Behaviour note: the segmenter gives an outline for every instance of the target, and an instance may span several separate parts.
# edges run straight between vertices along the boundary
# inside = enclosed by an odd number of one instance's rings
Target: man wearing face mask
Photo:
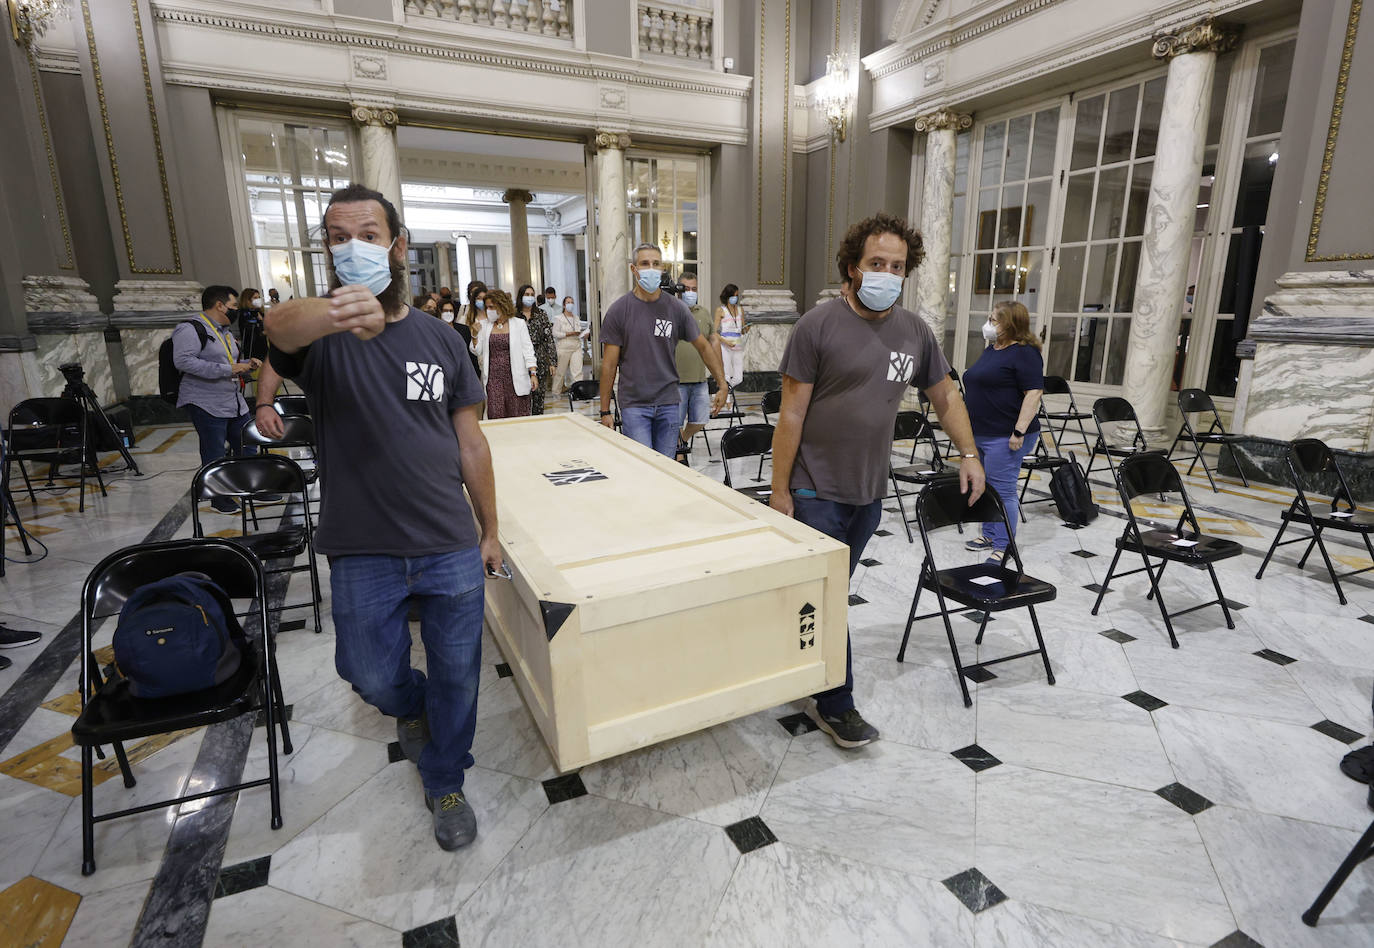
[[[396,720],[401,751],[418,766],[438,845],[449,851],[473,841],[477,817],[462,792],[475,726],[484,601],[484,571],[501,567],[491,454],[479,424],[485,394],[458,333],[405,303],[407,241],[396,208],[380,193],[356,184],[333,193],[323,218],[335,280],[329,297],[289,301],[272,308],[267,320],[272,364],[309,395],[318,438],[323,497],[315,548],[329,556],[337,670],[363,699]],[[419,613],[428,673],[412,668],[407,614],[413,604]]]
[[[960,481],[972,504],[983,492],[985,479],[966,409],[948,373],[950,368],[925,320],[897,304],[905,279],[925,257],[920,235],[899,218],[880,213],[849,228],[836,255],[843,296],[814,307],[796,323],[781,360],[782,403],[772,445],[773,466],[771,506],[850,546],[850,576],[881,519],[896,414],[908,387],[919,387],[928,395],[944,429],[961,451]],[[878,738],[878,730],[863,719],[854,704],[852,662],[848,653],[845,684],[815,696],[809,715],[842,748],[860,747]]]
[[[633,290],[608,306],[601,327],[603,350],[600,390],[601,423],[612,428],[615,420],[609,404],[618,371],[622,377],[618,395],[624,435],[669,457],[675,457],[680,428],[678,378],[675,359],[676,343],[683,339],[695,348],[718,383],[718,390],[710,408],[713,415],[725,406],[729,390],[718,353],[708,345],[686,305],[661,290],[662,260],[659,248],[648,242],[635,247],[632,265]]]
[[[679,459],[685,462],[693,437],[705,428],[710,408],[705,364],[693,345],[685,341],[679,341],[676,350],[676,361],[679,385],[679,413],[682,426],[677,452]],[[691,271],[685,271],[679,281],[684,288],[681,301],[688,307],[701,335],[716,352],[720,353],[720,341],[713,336],[713,317],[699,303],[697,275]]]
[[[550,286],[544,289],[542,305],[546,314],[551,318],[555,316],[562,310],[558,303],[558,298],[554,287]]]

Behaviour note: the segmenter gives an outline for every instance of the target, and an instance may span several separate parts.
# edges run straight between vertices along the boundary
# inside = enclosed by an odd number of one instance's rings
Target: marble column
[[[926,134],[924,180],[920,229],[927,255],[915,274],[917,310],[931,327],[937,339],[943,339],[948,292],[948,275],[952,249],[953,201],[956,155],[956,138],[958,131],[972,127],[972,115],[943,108],[916,118],[915,130]]]
[[[1239,32],[1209,19],[1155,36],[1154,57],[1169,61],[1154,170],[1147,206],[1146,223],[1122,394],[1134,407],[1146,437],[1154,441],[1164,435],[1176,341],[1186,289],[1196,201],[1202,169],[1209,105],[1217,55],[1233,47]]]
[[[588,301],[589,309],[594,310],[598,328],[600,313],[615,300],[630,291],[629,274],[630,254],[626,205],[626,177],[624,152],[630,145],[630,135],[621,132],[601,131],[594,138],[596,179],[597,251],[597,266],[600,307],[593,300]]]
[[[453,246],[450,242],[435,242],[434,248],[436,263],[436,278],[440,287],[448,287],[455,290],[456,294],[461,296],[462,286],[455,287],[453,280],[453,271],[451,263],[451,258]]]
[[[362,184],[380,192],[402,212],[400,168],[395,133],[398,117],[394,108],[361,104],[354,104],[351,115],[360,128],[362,159]]]
[[[530,191],[521,189],[507,189],[501,199],[508,205],[512,243],[513,273],[515,286],[510,289],[518,290],[519,286],[526,283],[533,283],[531,271],[527,205],[533,200],[533,195]]]
[[[473,278],[471,264],[469,238],[467,234],[457,234],[455,238],[455,249],[456,269],[454,273],[455,284],[452,286],[456,294],[462,294],[464,304],[466,304],[466,287]]]

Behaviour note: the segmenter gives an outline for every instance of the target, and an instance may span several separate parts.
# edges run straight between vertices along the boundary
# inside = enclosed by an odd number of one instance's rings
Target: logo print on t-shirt
[[[891,352],[888,370],[887,381],[909,382],[915,370],[914,356],[898,352]]]
[[[407,400],[432,401],[440,401],[443,395],[445,380],[443,368],[435,364],[411,362],[407,361],[405,365],[407,377]]]
[[[655,337],[671,338],[672,334],[672,321],[669,319],[655,319]]]

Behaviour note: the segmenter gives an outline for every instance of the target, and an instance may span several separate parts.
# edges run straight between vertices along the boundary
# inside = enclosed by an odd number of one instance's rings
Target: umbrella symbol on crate
[[[815,646],[815,607],[808,602],[803,605],[799,611],[799,649],[804,650]]]

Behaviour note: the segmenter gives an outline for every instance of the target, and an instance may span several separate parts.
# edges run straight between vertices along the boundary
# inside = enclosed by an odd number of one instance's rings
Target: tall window
[[[969,130],[956,135],[956,157],[953,196],[953,209],[949,282],[949,290],[946,297],[945,334],[942,344],[947,358],[954,362],[954,342],[957,332],[957,316],[959,300],[958,281],[963,258],[964,245],[963,234],[967,200],[969,155],[973,136]]]
[[[411,245],[408,250],[410,293],[412,297],[438,289],[438,271],[435,247],[431,245]]]
[[[321,295],[327,288],[321,215],[331,192],[350,183],[353,168],[349,132],[343,125],[305,124],[248,115],[234,116],[248,210],[248,239],[256,283],[265,290],[276,287],[282,298]]]
[[[1075,110],[1056,277],[1056,288],[1049,337],[1047,372],[1083,382],[1120,385],[1124,373],[1137,276],[1166,79],[1162,76],[1080,100]]]
[[[700,161],[690,157],[631,156],[627,161],[627,207],[631,248],[642,243],[651,243],[660,248],[668,272],[676,279],[684,270],[692,270],[702,277],[700,255]],[[707,296],[708,289],[703,286],[702,298],[712,298]]]
[[[496,245],[470,245],[472,279],[482,282],[489,288],[499,288],[497,250]]]

